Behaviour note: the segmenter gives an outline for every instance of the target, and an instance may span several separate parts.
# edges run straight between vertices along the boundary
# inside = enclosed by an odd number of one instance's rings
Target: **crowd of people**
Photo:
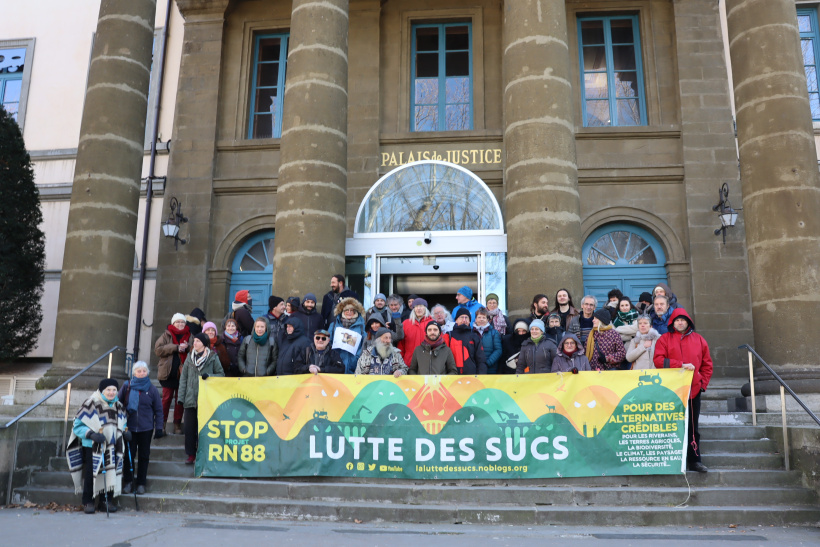
[[[68,459],[87,512],[93,512],[92,493],[105,492],[105,482],[87,472],[81,462],[104,453],[101,448],[124,438],[129,461],[136,462],[136,471],[126,470],[122,492],[144,494],[151,439],[164,435],[173,405],[173,434],[185,434],[186,464],[195,462],[198,435],[197,408],[199,382],[212,376],[255,377],[301,374],[447,375],[561,373],[666,368],[682,368],[694,371],[690,400],[690,417],[687,462],[689,470],[707,472],[700,459],[698,421],[701,395],[712,376],[712,363],[707,343],[695,330],[695,325],[667,284],[659,283],[652,293],[641,293],[637,303],[613,288],[602,307],[594,295],[583,296],[579,310],[567,289],[557,290],[552,308],[547,294],[534,295],[528,316],[511,320],[499,307],[499,296],[489,293],[481,304],[467,285],[458,290],[452,312],[442,302],[431,306],[423,297],[375,294],[373,306],[365,310],[356,293],[345,287],[345,276],[335,275],[319,311],[317,295],[309,293],[303,298],[270,296],[266,313],[253,318],[251,297],[247,289],[238,291],[227,315],[221,319],[221,329],[197,307],[189,314],[175,313],[166,330],[155,343],[162,396],[148,380],[148,366],[141,361],[133,367],[133,376],[120,390],[115,380],[104,380],[99,391],[86,402],[74,423],[74,454]],[[98,431],[99,420],[88,420],[88,414],[108,414],[117,404],[124,412],[117,427]]]

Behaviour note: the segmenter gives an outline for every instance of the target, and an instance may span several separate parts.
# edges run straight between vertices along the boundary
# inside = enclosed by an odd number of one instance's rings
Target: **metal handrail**
[[[780,385],[780,391],[781,413],[783,434],[785,467],[786,471],[790,471],[788,436],[785,391],[787,391],[815,422],[820,426],[820,419],[815,415],[789,386],[755,350],[747,344],[743,344],[737,348],[747,350],[749,359],[749,366],[750,384],[752,407],[752,417],[753,425],[757,426],[755,392],[754,385],[754,357],[758,360],[775,379]]]
[[[63,432],[62,449],[65,445],[66,427],[70,403],[71,386],[71,382],[82,375],[102,360],[107,356],[109,357],[108,369],[108,373],[107,377],[111,377],[113,353],[116,351],[126,351],[126,348],[119,346],[114,346],[94,361],[58,386],[36,403],[32,405],[6,424],[0,424],[0,430],[4,430],[14,425],[15,430],[11,465],[9,471],[9,475],[6,499],[6,505],[10,505],[13,486],[13,475],[16,467],[17,451],[17,443],[19,427],[19,421],[34,410],[44,403],[54,395],[67,386],[68,388],[66,400],[64,421],[63,426]],[[58,446],[57,451],[59,453],[61,446]]]

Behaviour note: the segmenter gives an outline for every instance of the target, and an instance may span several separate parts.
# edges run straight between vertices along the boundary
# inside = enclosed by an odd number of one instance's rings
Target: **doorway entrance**
[[[406,295],[415,294],[426,299],[430,307],[440,302],[451,310],[455,305],[455,295],[458,289],[466,285],[472,289],[477,300],[484,302],[485,294],[496,293],[499,297],[499,305],[504,310],[506,301],[506,239],[500,207],[491,191],[481,179],[463,167],[440,161],[423,161],[404,165],[383,176],[365,196],[357,215],[353,238],[348,238],[346,246],[346,268],[349,286],[358,292],[367,308],[372,305],[373,297],[377,293]]]

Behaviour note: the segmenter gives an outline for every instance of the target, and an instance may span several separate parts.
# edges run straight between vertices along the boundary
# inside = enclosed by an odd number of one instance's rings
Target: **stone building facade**
[[[792,0],[770,1],[766,17],[782,20],[776,57],[754,65],[758,54],[749,37],[771,30],[741,2],[702,0],[176,0],[170,36],[178,48],[169,59],[173,93],[164,93],[164,121],[171,137],[163,201],[153,214],[165,218],[172,197],[182,203],[188,222],[182,226],[182,247],[161,239],[155,249],[156,273],[143,340],[155,340],[172,314],[201,306],[209,318],[223,318],[236,288],[253,288],[255,311],[263,312],[268,295],[323,294],[332,275],[346,271],[350,285],[368,302],[377,291],[451,296],[460,284],[471,283],[479,298],[499,291],[511,317],[526,313],[532,294],[568,288],[578,304],[583,293],[602,295],[615,286],[634,298],[660,281],[668,282],[711,346],[719,375],[741,376],[747,360],[737,346],[765,339],[763,350],[774,351],[776,344],[765,335],[767,320],[792,325],[795,338],[807,334],[798,322],[777,311],[779,301],[761,287],[771,284],[784,301],[807,299],[805,314],[817,303],[817,267],[816,151],[806,87],[793,87],[767,98],[753,67],[802,73],[796,12],[817,7]],[[797,97],[770,134],[803,130],[802,146],[743,154],[782,94]],[[735,207],[745,206],[736,226],[716,237],[718,191],[725,182]],[[799,272],[781,272],[766,249],[781,240],[803,259]],[[767,358],[809,380],[807,351],[788,356],[769,354]],[[449,210],[450,220],[397,222],[412,212],[426,211],[430,201]],[[797,210],[781,189],[806,187]],[[766,208],[749,201],[746,192],[769,191]],[[800,225],[772,222],[773,206]],[[449,194],[437,190],[440,176],[456,185]],[[778,179],[777,172],[794,167],[797,176]],[[753,249],[747,243],[748,226],[755,226]],[[738,101],[737,140],[734,121],[735,97]],[[67,359],[57,344],[54,360]]]

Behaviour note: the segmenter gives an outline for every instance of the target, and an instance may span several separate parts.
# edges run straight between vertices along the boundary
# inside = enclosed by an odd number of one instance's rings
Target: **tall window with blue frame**
[[[412,86],[411,131],[442,131],[469,130],[473,128],[472,81],[472,40],[470,23],[448,23],[444,24],[417,24],[412,26]]]
[[[797,9],[798,27],[800,33],[802,54],[807,82],[810,106],[813,120],[820,121],[820,90],[818,86],[817,59],[820,55],[820,35],[818,31],[817,8]]]
[[[0,49],[0,104],[16,121],[20,100],[22,87],[23,73],[25,65],[26,48],[10,48],[6,49]]]
[[[253,69],[251,85],[251,100],[248,130],[248,139],[267,138],[281,138],[283,103],[289,34],[261,34],[255,36],[253,52]]]
[[[623,126],[647,125],[638,18],[637,14],[599,17],[578,17],[578,32],[582,86],[582,118],[584,127]]]

